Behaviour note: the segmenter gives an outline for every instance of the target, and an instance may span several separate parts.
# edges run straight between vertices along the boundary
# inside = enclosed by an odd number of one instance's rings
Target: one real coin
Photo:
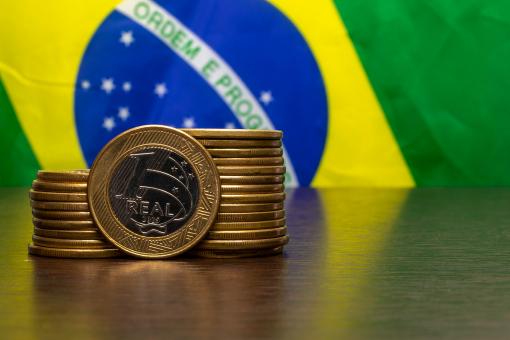
[[[105,237],[122,250],[134,256],[145,258],[164,258],[178,255],[193,247],[206,235],[216,216],[220,200],[220,184],[219,177],[215,164],[206,149],[192,137],[182,131],[166,126],[151,125],[138,127],[127,131],[116,137],[105,146],[94,162],[90,172],[88,185],[89,205],[93,218]]]

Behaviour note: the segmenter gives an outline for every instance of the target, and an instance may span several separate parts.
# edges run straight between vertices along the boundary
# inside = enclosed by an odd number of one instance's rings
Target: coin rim
[[[39,191],[47,192],[66,193],[87,193],[87,182],[62,182],[64,181],[56,182],[48,181],[37,179],[32,182],[32,189]]]
[[[39,170],[37,174],[37,178],[45,181],[58,182],[87,182],[89,173],[89,169],[76,169],[72,170],[64,170],[60,171],[46,170]]]
[[[211,230],[208,232],[207,239],[210,240],[252,240],[273,238],[282,236],[286,235],[288,229],[286,225],[281,227],[261,229],[255,229],[253,230],[249,229],[239,230]]]
[[[60,192],[42,191],[30,189],[29,193],[29,197],[33,200],[40,201],[48,201],[69,202],[88,202],[88,196],[87,192]],[[45,196],[50,196],[49,199],[45,199]],[[75,197],[72,200],[71,197]]]
[[[88,212],[89,210],[87,202],[78,202],[48,201],[32,200],[31,198],[30,203],[31,207],[41,210],[56,211],[65,211],[84,212]]]
[[[214,250],[251,250],[269,248],[273,248],[286,245],[290,239],[287,233],[286,235],[278,237],[262,239],[250,240],[212,240],[206,239],[199,243],[196,247],[197,250],[201,249]]]
[[[70,211],[48,210],[44,210],[40,209],[32,208],[32,216],[39,219],[54,220],[62,220],[83,221],[87,221],[91,220],[91,216],[90,211]]]
[[[110,258],[122,256],[123,252],[119,249],[115,248],[102,248],[90,249],[68,248],[61,248],[47,247],[36,245],[31,242],[28,246],[28,253],[31,255],[48,257],[59,258],[87,259],[96,258]]]
[[[239,129],[210,129],[202,128],[198,129],[188,128],[181,128],[179,130],[184,132],[193,137],[199,139],[281,139],[283,136],[283,132],[280,130],[271,130]]]
[[[110,242],[125,252],[136,257],[150,259],[167,258],[179,255],[192,248],[204,238],[214,222],[220,204],[221,190],[219,175],[212,158],[203,145],[199,143],[196,139],[181,130],[161,125],[144,125],[126,131],[120,134],[110,141],[101,151],[96,158],[90,170],[88,185],[88,202],[92,217],[99,229]],[[94,197],[93,193],[95,189],[94,185],[96,172],[99,165],[107,153],[110,152],[116,143],[134,133],[150,132],[169,133],[180,136],[185,140],[194,144],[202,153],[204,158],[204,162],[208,165],[212,180],[212,191],[217,198],[212,201],[211,207],[207,221],[202,229],[189,241],[185,244],[170,251],[158,252],[153,252],[149,253],[135,249],[121,243],[113,238],[106,229],[111,230],[115,228],[120,228],[126,233],[138,238],[143,238],[143,236],[136,234],[124,226],[117,218],[111,208],[108,196],[108,183],[116,164],[126,152],[145,145],[162,146],[168,149],[173,149],[181,156],[188,161],[197,174],[201,172],[196,169],[195,164],[181,151],[170,145],[161,144],[160,140],[145,140],[143,144],[133,145],[129,146],[122,155],[111,157],[115,166],[110,166],[110,171],[106,174],[100,174],[99,182],[104,181],[102,188],[97,189],[99,196],[106,202],[107,206],[104,210],[116,222],[116,226],[104,225],[101,222],[104,216],[98,216],[95,207]],[[202,204],[201,196],[199,197],[198,204],[193,214],[189,219],[184,226],[179,229],[179,233],[186,229],[194,219]],[[204,195],[204,187],[203,178],[197,175],[199,187],[200,196]],[[174,233],[160,237],[149,238],[151,240],[161,240],[167,238],[174,238],[176,231]]]
[[[266,248],[251,250],[240,251],[218,250],[209,250],[203,249],[191,250],[190,253],[191,256],[210,259],[235,259],[239,258],[260,257],[279,255],[283,253],[284,246],[279,246],[274,248]]]

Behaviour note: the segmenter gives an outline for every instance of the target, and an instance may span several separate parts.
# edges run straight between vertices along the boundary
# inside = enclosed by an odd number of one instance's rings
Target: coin
[[[240,213],[218,213],[216,221],[217,223],[228,222],[241,222],[262,221],[280,219],[285,216],[285,210],[277,210],[275,211],[258,212]]]
[[[106,145],[95,160],[89,175],[89,206],[94,219],[106,238],[127,253],[144,258],[163,258],[177,255],[191,248],[204,237],[214,221],[219,206],[220,186],[218,173],[211,157],[202,145],[185,133],[170,127],[153,125],[140,127],[129,130],[116,137]]]
[[[80,230],[61,230],[43,229],[35,227],[34,230],[34,235],[44,237],[64,239],[76,239],[74,240],[81,239],[87,240],[96,239],[104,239],[103,235],[99,231],[97,228],[92,228]]]
[[[34,190],[50,192],[87,192],[87,182],[53,182],[37,180],[33,180],[32,187]]]
[[[253,250],[238,251],[216,250],[191,250],[189,254],[193,256],[208,258],[227,259],[267,256],[282,254],[283,250],[283,246],[279,247]]]
[[[251,230],[227,231],[209,231],[207,238],[209,239],[226,240],[241,240],[260,239],[264,239],[278,237],[283,236],[287,234],[287,227],[280,227],[278,228]]]
[[[283,152],[282,148],[259,148],[249,149],[251,148],[232,149],[218,148],[220,149],[211,148],[206,149],[212,157],[219,158],[238,158],[261,157],[278,157],[282,156]]]
[[[281,130],[264,130],[242,129],[185,129],[179,129],[185,132],[191,136],[196,138],[213,139],[281,139],[283,134]]]
[[[211,230],[230,230],[234,231],[241,230],[251,230],[260,229],[275,228],[284,226],[286,222],[285,218],[275,220],[262,221],[248,222],[226,222],[216,223],[212,226]]]
[[[74,202],[87,202],[87,193],[83,192],[77,193],[64,193],[46,192],[30,190],[29,195],[32,200],[45,201],[51,201]]]
[[[34,255],[51,257],[66,258],[104,258],[117,257],[123,254],[120,250],[115,248],[101,249],[65,249],[48,247],[44,247],[32,244],[30,244],[28,248],[29,254]]]
[[[62,211],[46,210],[32,209],[32,215],[37,218],[47,219],[60,220],[91,220],[90,212],[86,211]]]
[[[271,211],[276,210],[280,210],[284,208],[284,204],[282,202],[278,203],[271,203],[249,204],[220,204],[219,213],[237,213],[256,212]]]
[[[223,165],[230,166],[242,166],[263,165],[261,166],[268,165],[283,165],[284,162],[282,157],[257,157],[259,158],[253,157],[255,158],[214,158],[214,161],[217,166]]]
[[[265,239],[249,240],[212,240],[206,239],[199,243],[196,247],[196,249],[223,250],[236,250],[251,249],[272,248],[284,245],[288,243],[289,238],[287,235],[279,237]]]
[[[84,169],[82,170],[69,170],[57,171],[39,170],[37,174],[38,179],[46,181],[55,182],[87,182],[89,173],[89,169]]]
[[[71,230],[87,230],[93,228],[99,231],[94,221],[90,220],[54,220],[34,218],[32,219],[34,226],[39,228],[46,229]]]
[[[282,145],[281,140],[245,140],[223,139],[197,139],[200,144],[207,148],[224,148],[228,149],[245,148],[280,148]]]
[[[271,193],[273,192],[280,193],[284,191],[284,185],[280,184],[267,184],[245,185],[225,185],[221,184],[221,191],[226,194],[231,193]]]
[[[254,176],[230,176],[220,176],[220,181],[222,185],[229,184],[235,184],[239,185],[248,184],[282,184],[284,181],[284,175]]]
[[[285,193],[264,193],[260,194],[221,194],[221,203],[261,203],[278,202],[282,202],[285,198]]]
[[[61,202],[41,201],[37,201],[31,200],[30,203],[32,208],[44,210],[49,210],[72,211],[89,211],[88,203],[84,202]]]
[[[217,166],[218,171],[220,175],[276,175],[285,173],[285,166]]]
[[[34,245],[43,246],[41,247],[60,248],[83,249],[89,249],[114,248],[111,244],[105,240],[99,240],[95,239],[91,240],[81,240],[63,239],[43,237],[35,235],[33,235],[32,238]]]

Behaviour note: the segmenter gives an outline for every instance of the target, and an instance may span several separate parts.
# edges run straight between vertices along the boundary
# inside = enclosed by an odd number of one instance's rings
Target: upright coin
[[[40,170],[37,175],[38,179],[51,182],[86,182],[88,179],[89,171],[87,168],[82,170],[76,170],[58,171],[54,171]]]
[[[107,238],[119,248],[132,255],[145,258],[161,258],[174,256],[184,252],[194,246],[204,237],[216,218],[220,197],[220,182],[216,167],[211,157],[203,146],[186,133],[169,127],[152,125],[139,127],[129,130],[118,136],[106,145],[96,159],[90,172],[88,185],[89,205],[93,217],[99,228]]]

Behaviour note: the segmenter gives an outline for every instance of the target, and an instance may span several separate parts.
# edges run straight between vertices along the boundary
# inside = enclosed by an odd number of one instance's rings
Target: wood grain
[[[32,234],[28,189],[0,189],[0,216],[2,223],[0,243],[0,326],[3,338],[222,338],[322,339],[327,338],[461,338],[468,339],[507,338],[510,329],[510,189],[418,189],[414,190],[338,189],[319,190],[301,189],[287,192],[287,219],[291,240],[282,256],[246,259],[218,260],[181,257],[175,260],[143,261],[128,258],[97,260],[68,260],[28,256],[26,247]]]

